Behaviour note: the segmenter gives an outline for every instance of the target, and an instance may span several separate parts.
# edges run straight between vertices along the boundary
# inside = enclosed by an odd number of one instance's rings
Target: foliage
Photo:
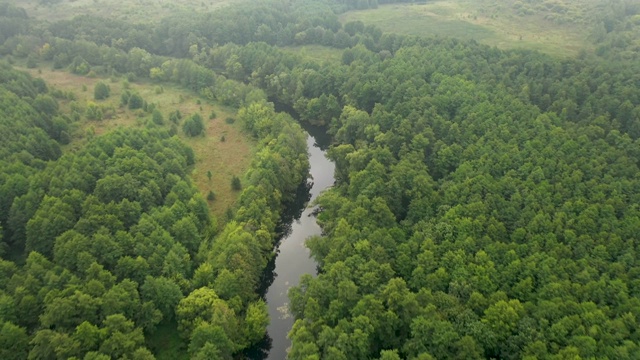
[[[154,109],[152,113],[152,121],[157,125],[163,125],[164,123],[164,118],[162,114],[158,109]]]
[[[236,191],[238,191],[242,189],[241,181],[237,176],[233,176],[232,178],[231,185],[232,189]]]
[[[165,132],[144,130],[128,131],[120,130],[95,139],[85,149],[62,157],[39,173],[26,193],[16,198],[7,222],[13,225],[13,244],[26,243],[28,257],[25,266],[14,273],[0,288],[18,304],[15,315],[28,314],[9,318],[16,325],[35,333],[32,342],[26,341],[15,354],[28,348],[30,357],[50,356],[53,346],[58,357],[81,356],[94,352],[115,357],[130,356],[152,356],[144,347],[144,332],[151,332],[161,320],[170,321],[177,305],[188,287],[193,255],[197,248],[197,241],[209,223],[209,213],[198,208],[199,196],[185,177],[185,170],[193,161],[190,151],[175,138],[169,138]],[[33,288],[15,287],[27,278],[34,278]],[[31,213],[20,205],[25,200],[36,210]],[[7,331],[18,332],[8,323],[3,326]]]
[[[198,113],[194,113],[194,114],[185,120],[182,127],[183,131],[187,136],[194,137],[203,134],[204,130],[204,126],[202,118]]]
[[[267,322],[265,307],[255,292],[271,256],[281,211],[309,170],[305,135],[289,116],[277,113],[267,97],[299,113],[301,121],[326,125],[335,142],[327,153],[336,164],[336,185],[318,199],[324,236],[307,241],[321,271],[317,278],[305,277],[290,293],[294,324],[290,358],[381,359],[480,358],[638,358],[639,289],[638,274],[640,106],[635,45],[637,6],[628,1],[612,2],[597,22],[598,55],[615,61],[603,62],[586,54],[576,59],[559,60],[533,52],[501,50],[450,38],[422,38],[388,33],[356,21],[340,25],[338,12],[377,7],[377,1],[332,1],[263,3],[230,7],[211,14],[174,14],[160,23],[137,24],[85,16],[38,26],[30,33],[26,16],[14,8],[0,7],[0,23],[15,17],[16,31],[2,32],[2,52],[20,58],[36,54],[55,66],[83,74],[100,71],[181,84],[208,100],[239,108],[237,120],[258,144],[236,208],[227,210],[229,221],[215,234],[205,203],[186,178],[194,156],[178,139],[161,130],[118,131],[91,139],[85,147],[61,157],[57,141],[71,124],[44,83],[1,66],[0,220],[8,253],[26,251],[23,262],[0,261],[1,334],[17,346],[8,356],[28,357],[149,358],[144,339],[162,321],[176,320],[190,357],[227,359],[261,338]],[[276,47],[315,44],[341,49],[341,62],[316,62]],[[203,133],[203,120],[197,113],[184,120],[183,130],[189,137]],[[145,108],[143,97],[129,90],[121,95],[122,106]],[[528,1],[523,12],[553,10],[553,2]],[[168,118],[176,127],[182,116],[176,111]]]
[[[101,81],[100,81],[98,82],[97,82],[94,88],[94,99],[97,100],[103,100],[109,97],[110,95],[110,86],[105,83]]]
[[[137,93],[133,93],[128,97],[127,102],[128,108],[131,110],[139,109],[143,108],[144,104],[144,101],[142,97]]]

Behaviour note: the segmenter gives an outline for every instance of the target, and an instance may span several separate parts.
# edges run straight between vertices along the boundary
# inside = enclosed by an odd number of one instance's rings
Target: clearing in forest
[[[208,201],[211,212],[221,221],[227,208],[232,207],[240,193],[231,189],[231,181],[234,176],[242,177],[248,169],[252,158],[253,143],[242,131],[238,123],[229,124],[225,119],[235,117],[237,110],[209,103],[192,92],[171,84],[160,84],[147,81],[128,83],[122,80],[112,81],[107,78],[89,77],[72,74],[61,70],[51,70],[50,66],[41,66],[40,70],[20,68],[35,77],[42,77],[50,87],[75,94],[76,100],[59,100],[63,113],[69,114],[75,105],[85,109],[90,102],[114,110],[111,118],[100,120],[88,120],[85,115],[73,125],[77,127],[72,135],[72,142],[64,147],[64,151],[73,151],[81,148],[90,137],[101,135],[121,126],[132,127],[143,127],[151,118],[151,114],[140,109],[132,110],[120,106],[121,96],[126,86],[132,93],[137,93],[149,104],[154,104],[163,115],[165,127],[169,128],[172,124],[169,120],[170,113],[179,110],[182,115],[182,121],[194,113],[200,113],[205,126],[205,136],[189,137],[183,134],[181,124],[177,126],[179,137],[195,151],[196,163],[191,174],[192,180],[206,200],[209,191],[214,191],[215,201]],[[104,100],[94,100],[94,87],[100,80],[110,87],[110,96]],[[217,116],[213,119],[209,119],[213,111]],[[207,176],[211,170],[211,181]]]
[[[15,0],[15,5],[24,8],[31,17],[51,22],[62,20],[68,20],[81,15],[89,15],[115,19],[137,23],[142,22],[156,22],[163,18],[178,12],[201,13],[210,11],[230,4],[238,0],[209,0],[205,1],[175,0],[168,1],[164,0],[85,0],[59,1],[51,0],[47,1],[39,0]]]
[[[342,58],[343,50],[331,47],[319,45],[304,45],[300,46],[291,46],[282,48],[284,51],[299,55],[301,57],[305,60],[318,62],[321,63],[326,62],[339,64],[342,63]]]
[[[537,50],[554,56],[576,56],[580,50],[589,48],[588,34],[589,30],[586,25],[576,22],[561,21],[551,18],[548,13],[540,12],[519,13],[514,10],[516,5],[511,2],[487,1],[441,0],[418,4],[396,4],[382,5],[375,9],[351,11],[340,16],[343,23],[359,20],[366,24],[377,25],[382,31],[424,36],[443,36],[475,40],[481,43],[505,49],[526,49]]]

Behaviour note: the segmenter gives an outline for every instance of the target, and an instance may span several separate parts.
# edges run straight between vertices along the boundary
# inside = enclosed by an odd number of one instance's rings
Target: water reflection
[[[326,157],[325,152],[331,144],[331,138],[326,132],[326,128],[307,124],[301,124],[308,134],[307,141],[307,148],[309,153],[310,171],[310,178],[298,188],[294,201],[286,207],[276,232],[281,235],[275,249],[276,254],[265,269],[259,290],[260,295],[266,300],[268,306],[270,321],[265,338],[258,344],[242,353],[243,357],[254,360],[282,360],[286,358],[287,350],[291,344],[287,336],[293,325],[294,320],[288,310],[289,300],[287,295],[289,288],[298,284],[301,275],[308,274],[317,275],[316,263],[310,256],[309,250],[304,245],[307,238],[314,235],[321,235],[322,231],[313,215],[313,209],[307,207],[322,191],[333,185],[335,165]],[[287,112],[293,116],[297,117],[292,108],[275,102],[275,110]]]
[[[295,221],[299,220],[311,198],[311,191],[313,184],[311,181],[307,180],[298,187],[294,200],[285,206],[281,219],[276,228],[276,232],[278,236],[278,241],[275,249],[276,255],[269,262],[263,274],[260,285],[258,289],[258,294],[264,299],[269,288],[277,275],[275,271],[276,258],[279,252],[279,245],[282,240],[290,236],[292,231],[292,226]]]

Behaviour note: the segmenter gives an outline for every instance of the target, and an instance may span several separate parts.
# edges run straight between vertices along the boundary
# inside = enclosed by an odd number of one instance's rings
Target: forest
[[[503,49],[467,39],[386,32],[365,21],[343,21],[342,14],[386,5],[383,0],[267,0],[248,3],[240,1],[206,12],[178,11],[156,20],[110,18],[88,14],[49,22],[33,16],[19,2],[0,2],[0,322],[0,359],[240,359],[265,338],[269,318],[260,287],[280,234],[281,218],[310,172],[304,124],[320,125],[333,141],[327,155],[336,165],[335,184],[315,202],[323,235],[310,238],[306,244],[318,266],[318,276],[305,275],[288,293],[294,323],[288,359],[640,359],[640,69],[638,41],[640,6],[632,0],[610,0],[579,19],[592,28],[592,46],[571,57],[558,57],[528,49]],[[224,186],[238,198],[231,207],[212,213],[213,194],[201,193],[194,183],[193,170],[201,154],[186,144],[184,139],[203,136],[203,128],[217,116],[172,112],[165,122],[156,105],[132,90],[122,92],[119,109],[105,105],[113,79],[158,88],[176,86],[197,95],[199,101],[231,108],[244,136],[255,144],[248,171]],[[92,90],[94,105],[79,106],[75,92],[58,89],[36,75],[45,69],[103,80]],[[96,135],[83,130],[86,122],[110,121],[110,115],[123,109],[137,113],[137,123]],[[315,46],[339,55],[337,61],[300,55],[305,46]],[[527,1],[522,16],[543,9],[542,1]],[[39,6],[53,12],[66,1],[40,1]],[[177,345],[168,350],[160,339],[168,332]],[[565,22],[574,13],[558,10]],[[286,106],[291,114],[275,111]]]

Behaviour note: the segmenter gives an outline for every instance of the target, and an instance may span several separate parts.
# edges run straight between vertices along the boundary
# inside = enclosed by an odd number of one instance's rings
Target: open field
[[[53,4],[43,4],[41,0],[12,0],[16,5],[24,8],[31,17],[52,22],[71,18],[81,15],[92,15],[123,20],[132,20],[136,22],[152,22],[177,12],[207,12],[231,4],[240,0],[205,0],[201,1],[183,0],[135,0],[131,1],[127,0],[62,0],[57,3],[52,0]]]
[[[384,31],[425,36],[447,36],[465,39],[472,39],[485,44],[505,49],[525,48],[539,51],[558,56],[573,56],[578,54],[581,49],[588,49],[590,44],[587,40],[586,26],[572,23],[563,24],[550,20],[544,13],[534,13],[530,15],[519,15],[513,12],[513,8],[502,2],[484,2],[494,6],[465,0],[440,0],[421,4],[393,4],[381,6],[376,9],[353,11],[343,14],[340,21],[344,22],[360,20],[366,24],[376,25]]]
[[[337,63],[341,63],[343,50],[335,48],[319,45],[304,45],[302,46],[296,46],[284,47],[283,50],[292,53],[300,55],[305,60],[315,61],[320,63],[324,62]]]
[[[253,144],[242,132],[239,124],[229,124],[225,122],[226,117],[235,117],[235,110],[209,103],[192,92],[169,84],[156,84],[149,82],[136,82],[128,85],[131,91],[139,93],[149,104],[155,104],[164,116],[164,126],[168,128],[172,125],[168,119],[171,112],[178,110],[182,113],[183,119],[195,112],[199,112],[205,124],[206,135],[192,138],[185,136],[180,129],[177,135],[193,149],[196,155],[196,163],[191,174],[192,180],[205,198],[211,190],[217,195],[215,201],[209,203],[210,210],[218,219],[222,219],[225,211],[236,201],[239,193],[231,190],[231,180],[233,176],[242,177],[249,167],[252,156]],[[84,108],[89,102],[112,107],[116,110],[112,118],[99,121],[87,120],[84,116],[76,123],[77,127],[72,135],[73,141],[63,149],[68,152],[80,148],[90,136],[98,136],[121,126],[132,127],[143,127],[150,120],[151,115],[141,110],[131,110],[119,106],[120,98],[125,86],[122,81],[112,82],[108,79],[92,78],[72,74],[65,71],[53,71],[50,66],[41,66],[40,70],[20,68],[35,77],[41,77],[52,87],[65,91],[71,91],[78,97],[74,104],[68,100],[60,101],[62,112],[70,112],[72,106],[78,105]],[[107,83],[111,89],[111,97],[102,101],[95,101],[93,97],[93,89],[98,80]],[[213,110],[218,116],[210,121],[209,116]],[[160,85],[163,89],[162,94],[155,91]],[[210,181],[207,176],[209,169],[213,175]],[[223,135],[226,141],[220,141]]]

